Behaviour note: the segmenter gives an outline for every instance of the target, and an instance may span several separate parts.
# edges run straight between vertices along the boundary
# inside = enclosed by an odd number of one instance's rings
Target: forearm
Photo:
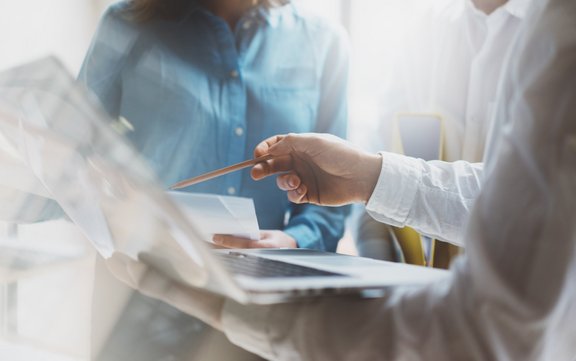
[[[481,188],[483,165],[479,163],[474,164],[462,161],[450,163],[435,161],[426,162],[422,160],[391,153],[382,153],[382,169],[376,187],[367,205],[367,210],[371,216],[381,222],[400,227],[409,226],[426,235],[461,245],[463,244],[463,234],[470,211]]]

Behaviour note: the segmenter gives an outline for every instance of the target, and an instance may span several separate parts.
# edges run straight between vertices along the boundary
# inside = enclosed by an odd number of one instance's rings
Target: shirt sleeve
[[[107,111],[109,115],[115,118],[119,116],[119,109],[122,92],[121,87],[121,72],[136,41],[137,35],[133,28],[123,16],[126,9],[126,3],[121,2],[108,8],[102,17],[94,37],[86,55],[78,76],[78,81],[90,91]]]
[[[368,213],[378,221],[399,227],[409,226],[428,236],[460,245],[464,243],[463,233],[466,227],[466,221],[481,188],[483,169],[483,164],[460,161],[450,163],[439,161],[426,161],[392,153],[382,152],[382,169],[375,189],[366,207]]]
[[[321,92],[316,122],[315,133],[330,133],[345,138],[347,133],[348,107],[347,99],[349,66],[349,52],[348,41],[344,30],[340,28],[326,30],[330,35],[327,50],[324,55],[324,63],[321,76]],[[344,233],[346,216],[350,213],[350,207],[321,207],[313,205],[298,205],[292,204],[290,212],[290,218],[284,231],[296,240],[299,247],[335,251],[338,243]]]
[[[541,15],[525,22],[536,29],[527,27],[514,52],[515,57],[507,73],[506,83],[512,91],[503,98],[500,114],[508,114],[509,126],[505,127],[496,158],[487,159],[489,176],[473,210],[467,236],[470,240],[466,254],[458,259],[448,280],[422,287],[392,288],[385,298],[375,299],[333,298],[285,305],[240,307],[229,302],[225,307],[223,317],[225,330],[230,339],[272,359],[343,360],[572,360],[576,352],[575,337],[576,255],[576,126],[573,116],[576,112],[576,38],[564,35],[576,33],[576,2],[551,0]],[[250,317],[258,309],[262,318]]]

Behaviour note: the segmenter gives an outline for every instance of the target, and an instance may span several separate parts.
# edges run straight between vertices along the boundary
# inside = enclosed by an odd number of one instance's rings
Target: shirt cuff
[[[371,216],[379,221],[395,226],[401,227],[405,226],[409,214],[414,202],[418,188],[422,178],[422,167],[419,159],[409,157],[393,153],[385,152],[381,152],[382,158],[382,166],[380,175],[375,188],[365,208]]]
[[[303,224],[297,224],[299,225],[289,226],[283,230],[287,234],[296,240],[298,247],[301,248],[318,249],[323,248],[321,242],[318,242],[318,237],[314,231],[307,225]]]

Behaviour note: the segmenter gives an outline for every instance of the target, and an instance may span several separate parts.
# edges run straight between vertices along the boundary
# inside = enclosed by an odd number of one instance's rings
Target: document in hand
[[[187,217],[193,220],[198,224],[199,230],[204,240],[210,242],[214,234],[228,234],[255,240],[259,240],[259,230],[254,205],[252,199],[237,197],[181,192],[168,192],[169,196],[173,199]]]

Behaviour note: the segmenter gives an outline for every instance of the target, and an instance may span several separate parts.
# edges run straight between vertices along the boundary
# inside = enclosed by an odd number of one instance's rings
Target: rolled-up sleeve
[[[464,244],[463,235],[471,209],[480,191],[483,172],[483,164],[461,161],[450,163],[439,161],[426,161],[392,153],[382,153],[382,170],[373,194],[367,204],[366,208],[370,215],[381,222],[400,227],[409,226],[428,236],[460,245]]]

